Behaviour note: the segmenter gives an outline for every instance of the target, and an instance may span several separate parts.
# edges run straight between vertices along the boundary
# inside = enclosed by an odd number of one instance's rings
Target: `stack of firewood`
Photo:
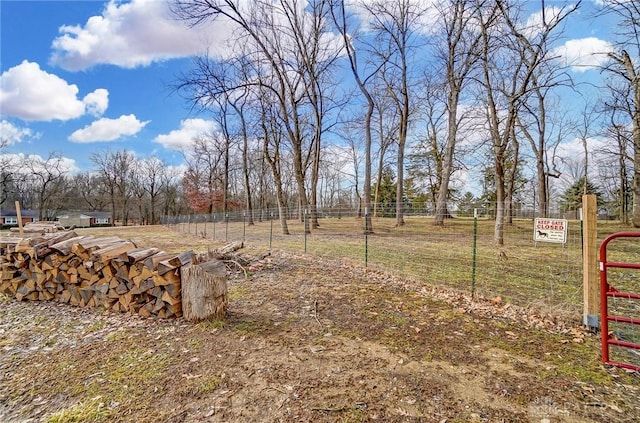
[[[191,265],[194,253],[190,251],[180,254],[168,254],[155,248],[138,248],[133,242],[113,237],[78,236],[74,231],[68,231],[40,235],[28,238],[0,238],[0,266],[1,270],[0,293],[14,297],[19,300],[54,300],[73,305],[87,307],[102,307],[109,310],[134,313],[142,316],[175,317],[182,316],[181,279],[181,267]]]

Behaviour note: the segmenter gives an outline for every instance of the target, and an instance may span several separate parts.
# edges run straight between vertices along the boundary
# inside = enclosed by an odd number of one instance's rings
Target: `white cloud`
[[[412,19],[412,29],[425,34],[431,34],[437,31],[438,24],[442,24],[442,13],[450,13],[446,4],[442,4],[437,0],[411,0],[408,4],[410,13],[416,15],[416,19]],[[344,3],[348,13],[355,15],[359,21],[359,30],[369,32],[373,30],[377,19],[381,19],[388,22],[389,18],[387,14],[382,15],[376,12],[381,8],[390,12],[394,12],[397,6],[390,2],[381,2],[378,0],[348,0]]]
[[[198,118],[186,119],[181,122],[179,129],[170,131],[168,134],[159,134],[153,141],[161,145],[167,149],[177,151],[183,150],[191,146],[194,138],[208,133],[212,133],[215,129],[215,122]]]
[[[105,112],[108,107],[109,100],[108,99],[109,92],[105,89],[98,89],[93,92],[88,94],[84,97],[83,102],[86,108],[86,111],[94,116],[101,116]]]
[[[532,13],[524,24],[520,29],[529,39],[533,39],[544,31],[546,25],[555,23],[567,13],[567,7],[557,7],[553,6],[551,7],[545,7],[544,14],[543,14],[542,10],[537,12]],[[570,9],[572,6],[569,6]]]
[[[107,104],[105,100],[108,94],[106,90],[98,89],[84,97],[88,104],[78,98],[79,88],[74,84],[70,84],[56,75],[48,73],[40,68],[39,64],[25,60],[21,64],[7,70],[0,77],[0,109],[3,115],[16,117],[28,121],[38,121],[67,120],[77,118],[85,114],[87,110],[94,111],[105,111]]]
[[[168,1],[148,0],[133,0],[127,3],[111,0],[107,5],[101,15],[90,17],[84,25],[66,25],[59,28],[60,36],[53,40],[51,62],[69,70],[82,70],[98,64],[110,64],[125,68],[131,68],[148,65],[154,62],[202,53],[208,46],[212,54],[228,55],[228,44],[224,42],[232,36],[232,27],[225,18],[216,19],[214,23],[191,28],[171,14]]]
[[[21,174],[28,174],[32,169],[38,171],[44,170],[47,165],[54,165],[62,172],[67,172],[71,173],[79,171],[75,160],[67,157],[53,157],[49,159],[44,158],[36,154],[25,155],[24,153],[19,153],[17,154],[12,153],[0,155],[0,162],[12,167],[13,167],[15,172]],[[23,166],[27,161],[31,164],[28,166]]]
[[[26,139],[36,139],[40,137],[40,133],[34,133],[31,129],[18,127],[12,123],[6,120],[2,120],[0,123],[0,136],[3,141],[7,141],[9,145],[15,144],[21,142]]]
[[[559,56],[565,66],[571,66],[573,71],[578,72],[584,72],[590,69],[598,67],[602,65],[608,60],[608,53],[614,50],[610,42],[593,37],[588,38],[568,40],[565,44],[555,49],[554,54]]]
[[[70,135],[69,141],[80,143],[87,143],[109,141],[113,141],[125,136],[135,135],[150,121],[141,122],[133,114],[121,116],[117,119],[102,118],[81,129],[77,130]]]

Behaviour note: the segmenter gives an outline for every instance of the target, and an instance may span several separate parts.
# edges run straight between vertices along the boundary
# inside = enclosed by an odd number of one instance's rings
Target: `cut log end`
[[[182,303],[182,311],[185,319],[193,321],[198,321],[211,318],[216,319],[225,319],[228,305],[227,284],[227,278],[226,269],[223,262],[215,259],[208,262],[197,265],[189,265],[181,268],[181,275],[182,285],[181,289]]]

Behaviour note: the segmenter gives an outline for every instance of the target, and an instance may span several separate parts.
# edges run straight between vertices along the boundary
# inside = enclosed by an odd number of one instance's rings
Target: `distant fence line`
[[[209,239],[214,243],[226,243],[239,240],[259,246],[338,259],[345,263],[381,270],[412,278],[426,285],[442,286],[487,297],[501,296],[502,300],[547,311],[564,312],[580,316],[582,304],[582,229],[580,220],[569,220],[565,244],[534,242],[533,218],[515,217],[513,224],[504,226],[505,245],[498,248],[494,241],[494,221],[488,217],[472,218],[462,217],[446,219],[444,226],[436,226],[432,217],[420,214],[405,214],[405,225],[396,227],[396,219],[389,217],[372,218],[373,234],[365,235],[364,220],[356,209],[319,210],[319,227],[305,233],[304,215],[300,216],[298,209],[287,210],[288,236],[281,233],[277,210],[254,211],[253,224],[249,225],[246,212],[205,214],[165,217],[162,222],[173,230]],[[481,212],[477,216],[487,216]]]
[[[279,219],[279,208],[256,208],[250,211],[246,210],[234,210],[226,212],[218,211],[210,213],[195,213],[186,215],[170,216],[164,216],[160,219],[162,224],[209,222],[221,222],[228,221],[235,222],[247,220],[264,221]],[[446,209],[449,217],[472,218],[476,212],[479,218],[494,218],[496,213],[496,207],[458,207],[454,205]],[[317,207],[316,212],[319,218],[363,217],[365,210],[361,208],[334,206],[336,207]],[[407,203],[403,209],[403,216],[408,217],[435,217],[435,210],[430,203]],[[367,213],[373,217],[396,217],[396,204],[370,204]],[[301,207],[290,207],[282,209],[286,220],[302,219],[305,213],[311,213],[310,206],[305,208]],[[579,219],[579,210],[562,211],[557,208],[553,208],[547,213],[547,217],[556,218]],[[538,210],[528,208],[515,208],[512,214],[515,219],[532,219],[539,216]],[[600,216],[604,219],[608,219],[608,216]]]

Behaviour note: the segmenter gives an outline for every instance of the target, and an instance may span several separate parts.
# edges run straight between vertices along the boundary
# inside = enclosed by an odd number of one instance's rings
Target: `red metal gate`
[[[635,238],[640,237],[640,233],[636,232],[620,232],[608,236],[602,243],[600,247],[600,289],[601,311],[602,353],[602,359],[603,363],[633,370],[640,371],[640,365],[636,365],[617,361],[610,360],[609,355],[609,347],[611,345],[640,350],[640,344],[619,339],[609,333],[609,322],[613,322],[624,323],[634,325],[640,325],[640,319],[636,318],[621,316],[609,315],[608,308],[609,298],[621,298],[640,301],[640,294],[628,292],[620,292],[610,284],[607,278],[607,268],[614,268],[640,269],[640,263],[610,262],[607,261],[607,246],[609,242],[617,238]]]

